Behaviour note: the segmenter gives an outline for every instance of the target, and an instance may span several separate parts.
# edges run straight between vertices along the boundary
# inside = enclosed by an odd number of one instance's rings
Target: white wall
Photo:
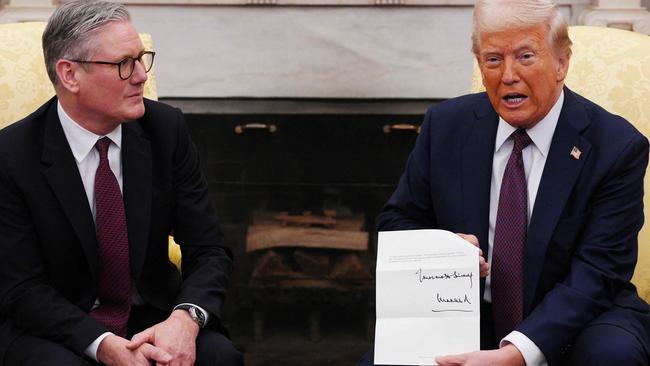
[[[302,7],[264,8],[223,7],[165,8],[131,7],[133,18],[138,30],[152,33],[157,51],[156,62],[159,78],[159,92],[161,96],[218,97],[299,97],[382,98],[444,98],[466,92],[469,86],[472,60],[470,50],[471,8],[392,8]]]
[[[466,93],[470,87],[472,58],[470,45],[473,0],[122,0],[127,2],[137,29],[152,34],[157,54],[155,64],[160,97],[181,98],[224,98],[235,97],[270,98],[447,98]],[[0,11],[0,21],[46,20],[53,8],[51,3],[61,0],[11,0],[10,4]],[[575,24],[578,15],[592,0],[559,0],[565,15]],[[361,6],[300,6],[294,5],[252,6],[243,4],[261,1],[310,4],[357,2]],[[409,6],[376,6],[372,3],[401,2]],[[229,1],[241,4],[232,6],[218,5]]]

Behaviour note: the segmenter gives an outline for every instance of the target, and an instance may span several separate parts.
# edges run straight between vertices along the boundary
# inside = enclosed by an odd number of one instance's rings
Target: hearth
[[[365,225],[363,215],[340,214],[335,210],[330,209],[317,214],[310,211],[296,212],[255,213],[252,224],[247,229],[246,253],[254,255],[254,265],[248,284],[241,286],[241,302],[254,310],[254,336],[256,341],[263,340],[264,320],[268,313],[266,307],[271,304],[286,306],[301,304],[301,308],[308,313],[309,337],[312,341],[320,341],[321,315],[330,304],[349,307],[354,304],[368,310],[371,306],[372,278],[370,272],[368,250],[368,234],[364,229]]]
[[[374,264],[376,241],[374,218],[395,188],[415,139],[426,108],[433,101],[264,101],[248,100],[208,102],[200,104],[169,100],[185,111],[189,127],[202,159],[202,164],[227,242],[235,252],[235,264],[225,317],[236,341],[246,347],[268,344],[270,339],[289,332],[310,342],[326,341],[329,333],[351,335],[367,343],[374,331]]]

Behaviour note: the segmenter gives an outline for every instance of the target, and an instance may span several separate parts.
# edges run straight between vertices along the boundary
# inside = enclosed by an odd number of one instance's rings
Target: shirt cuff
[[[88,357],[92,359],[97,362],[99,362],[97,358],[97,351],[100,344],[107,336],[112,335],[114,334],[110,332],[106,332],[102,334],[94,341],[84,350],[84,354]]]
[[[499,347],[501,348],[508,344],[513,344],[521,353],[525,361],[527,366],[548,366],[545,356],[535,343],[522,333],[517,331],[513,331],[501,340]]]
[[[195,304],[191,303],[182,303],[177,305],[172,309],[175,310],[180,306],[185,305],[190,305],[196,307],[203,315],[205,320],[205,324],[208,324],[210,319],[210,315],[206,310],[199,306]]]

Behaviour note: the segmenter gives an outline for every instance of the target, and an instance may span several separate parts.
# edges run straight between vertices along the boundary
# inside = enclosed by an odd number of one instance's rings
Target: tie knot
[[[514,132],[513,132],[512,136],[514,143],[513,152],[520,152],[532,142],[532,141],[524,129],[518,129]]]
[[[109,146],[111,142],[111,141],[108,137],[105,137],[101,138],[97,141],[95,146],[99,153],[100,157],[100,159],[106,159]]]

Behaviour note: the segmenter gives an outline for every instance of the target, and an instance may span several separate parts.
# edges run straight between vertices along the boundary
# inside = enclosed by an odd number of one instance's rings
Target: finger
[[[481,274],[486,273],[486,275],[489,271],[489,267],[490,268],[488,263],[484,263],[480,265],[480,270]]]
[[[154,333],[154,328],[148,328],[143,331],[134,335],[130,341],[126,346],[129,350],[133,350],[141,346],[146,343],[153,343]]]
[[[474,245],[474,246],[478,247],[479,246],[479,242],[476,236],[471,234],[457,233],[458,236]]]
[[[488,264],[483,257],[479,257],[478,261],[478,265],[481,270],[482,271],[487,270],[488,266]]]
[[[141,352],[148,360],[156,362],[158,364],[167,365],[172,360],[172,356],[169,353],[162,349],[154,346],[148,343],[146,343],[141,346]]]

